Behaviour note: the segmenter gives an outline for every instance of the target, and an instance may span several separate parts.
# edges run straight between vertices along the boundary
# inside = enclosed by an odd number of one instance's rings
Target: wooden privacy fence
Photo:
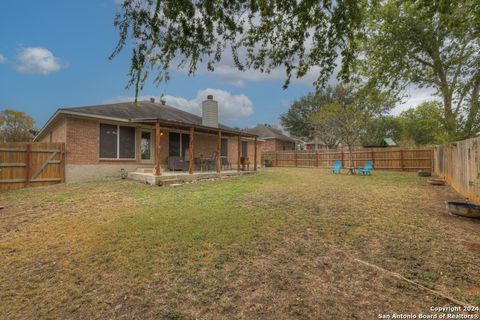
[[[435,162],[434,172],[437,175],[444,178],[455,190],[465,197],[474,202],[480,203],[480,151],[479,146],[480,142],[480,138],[474,138],[453,143],[447,146],[436,146],[434,154]]]
[[[0,190],[10,190],[17,189],[29,186],[39,186],[62,182],[65,180],[65,145],[62,143],[0,143]]]
[[[355,149],[353,153],[353,161],[355,167],[362,167],[368,159],[372,161],[374,169],[383,169],[409,171],[416,171],[421,170],[433,172],[433,148],[429,147],[395,147],[393,148],[367,148]],[[267,152],[262,153],[262,163],[268,164],[279,167],[311,167],[328,168],[332,166],[335,160],[341,160],[343,169],[349,167],[349,154],[347,150],[337,149],[335,150],[314,150]]]

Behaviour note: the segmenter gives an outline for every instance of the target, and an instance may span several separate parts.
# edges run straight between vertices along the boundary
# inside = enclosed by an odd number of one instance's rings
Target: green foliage
[[[34,120],[23,112],[14,111],[13,110],[6,109],[0,112],[0,140],[4,142],[14,142],[31,141],[33,137],[32,132],[34,125]]]
[[[391,90],[400,96],[407,85],[412,83],[420,87],[434,88],[442,100],[443,108],[442,115],[449,140],[454,140],[474,136],[480,128],[480,105],[479,101],[480,83],[480,28],[479,20],[480,6],[478,1],[472,0],[433,1],[429,0],[388,0],[369,7],[365,15],[365,37],[359,43],[363,54],[357,65],[357,71],[374,85]]]
[[[403,127],[400,118],[393,116],[389,115],[375,119],[372,122],[365,137],[362,140],[362,145],[377,145],[385,138],[392,138],[397,144],[401,141],[403,133]]]
[[[348,147],[350,155],[350,165],[353,166],[352,148],[356,144],[366,135],[373,120],[380,116],[391,107],[388,97],[377,91],[366,87],[356,91],[350,87],[339,86],[335,88],[335,102],[325,105],[312,115],[311,122],[315,127],[317,136],[330,136],[336,141]]]
[[[445,143],[447,139],[447,133],[443,125],[443,110],[441,106],[438,102],[432,101],[430,102],[425,102],[414,108],[402,112],[398,119],[400,120],[403,132],[402,139],[405,141],[411,140],[416,145],[429,145]]]
[[[115,57],[126,45],[128,40],[132,40],[132,55],[129,86],[134,84],[137,96],[150,72],[155,72],[155,83],[167,82],[169,68],[173,65],[178,68],[185,68],[191,76],[196,72],[199,64],[205,62],[209,71],[213,71],[217,63],[222,60],[225,51],[230,50],[237,70],[254,69],[267,73],[276,68],[281,67],[285,69],[286,79],[284,86],[287,87],[292,76],[300,78],[314,67],[320,67],[318,73],[317,88],[323,87],[334,71],[336,59],[340,56],[342,63],[340,75],[343,80],[348,80],[350,67],[354,59],[355,41],[361,21],[361,2],[355,0],[321,1],[274,0],[270,1],[258,0],[238,1],[184,0],[175,1],[161,0],[125,0],[115,19],[115,25],[119,31],[120,38],[118,44],[111,57]]]
[[[415,108],[411,108],[403,112],[397,116],[387,116],[376,119],[372,122],[367,134],[363,140],[363,144],[378,144],[384,138],[391,138],[400,145],[415,145],[419,146],[441,144],[448,141],[448,135],[444,125],[443,109],[440,103],[433,101],[429,101],[421,104]]]
[[[316,93],[311,93],[294,101],[287,112],[281,115],[280,119],[283,127],[292,135],[309,140],[315,138],[315,126],[309,121],[312,114],[320,110],[324,105],[329,104],[335,101],[335,90],[331,87],[327,87],[326,89],[322,89]],[[323,141],[327,144],[329,142]]]

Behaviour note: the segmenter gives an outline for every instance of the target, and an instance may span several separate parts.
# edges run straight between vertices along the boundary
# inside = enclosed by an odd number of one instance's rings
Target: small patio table
[[[356,175],[355,167],[348,167],[348,170],[347,175]]]
[[[208,157],[198,157],[200,158],[196,158],[198,163],[200,164],[200,170],[202,171],[207,170],[213,170],[214,161],[212,158]]]

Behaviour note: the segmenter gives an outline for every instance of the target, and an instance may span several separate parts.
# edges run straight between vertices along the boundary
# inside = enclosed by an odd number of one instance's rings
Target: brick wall
[[[67,163],[72,164],[87,164],[110,163],[142,163],[140,160],[140,128],[137,128],[136,138],[137,152],[137,160],[99,160],[99,125],[100,121],[95,120],[70,117],[66,119],[66,129],[67,155]],[[198,157],[201,155],[208,157],[213,155],[216,151],[217,145],[217,136],[200,133],[194,133],[194,157]],[[161,137],[161,161],[162,165],[168,164],[169,148],[169,136],[170,132],[165,129],[161,129],[164,134]],[[223,136],[228,139],[228,150],[227,152],[229,161],[233,164],[237,164],[237,137],[229,137]],[[254,141],[249,139],[249,156],[253,163]],[[257,158],[259,162],[263,143],[258,140],[257,145],[258,149]],[[155,131],[152,126],[152,133],[153,145],[155,142]]]
[[[99,161],[99,122],[95,120],[91,120],[69,117],[67,118],[66,133],[66,145],[67,155],[66,160],[68,164],[97,164]]]
[[[276,141],[278,140],[274,139],[267,139],[263,144],[261,148],[261,152],[272,152],[277,151],[276,148],[277,148]]]
[[[66,119],[62,117],[54,124],[51,128],[38,142],[44,142],[48,143],[55,142],[66,142]]]
[[[281,140],[277,139],[267,139],[262,145],[260,149],[261,152],[272,152],[288,150],[293,150],[294,146],[294,143]]]

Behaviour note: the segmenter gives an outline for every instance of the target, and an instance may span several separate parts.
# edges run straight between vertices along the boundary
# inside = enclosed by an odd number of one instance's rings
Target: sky
[[[113,25],[114,16],[118,9],[118,0],[85,0],[79,1],[57,0],[0,0],[0,110],[11,109],[24,112],[33,117],[40,129],[58,108],[92,105],[132,100],[134,93],[133,88],[126,89],[131,51],[125,50],[113,60],[108,59],[118,40],[118,32]],[[201,102],[210,93],[219,103],[220,121],[228,125],[242,128],[251,127],[259,123],[267,123],[278,126],[280,115],[287,111],[291,102],[312,91],[315,78],[314,70],[301,79],[295,80],[285,91],[282,87],[285,76],[281,70],[276,70],[270,74],[264,74],[254,71],[238,72],[228,58],[221,62],[213,73],[202,68],[193,78],[182,71],[172,70],[170,81],[158,88],[149,80],[140,95],[142,99],[164,95],[168,104],[196,114],[201,114]],[[431,99],[430,92],[412,87],[407,99],[392,112],[396,114],[425,100]]]

